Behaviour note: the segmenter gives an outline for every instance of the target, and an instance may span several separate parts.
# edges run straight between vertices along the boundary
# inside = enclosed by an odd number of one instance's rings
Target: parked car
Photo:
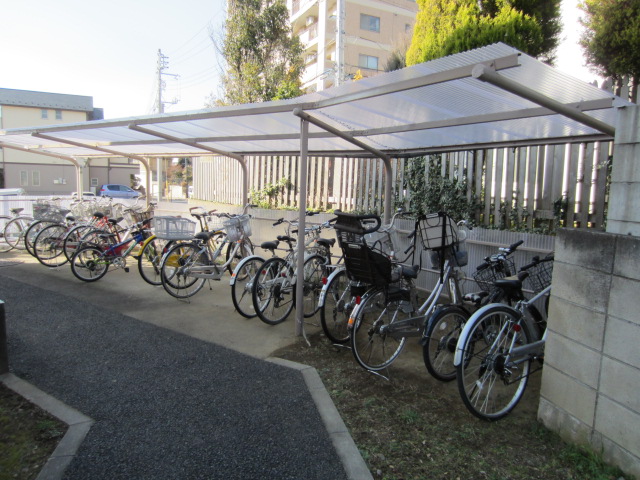
[[[25,189],[21,188],[2,188],[4,189],[0,189],[0,196],[11,196],[26,195]]]
[[[136,191],[129,187],[124,185],[114,184],[106,184],[102,185],[98,191],[98,196],[107,196],[115,198],[136,198],[140,196],[140,192]]]

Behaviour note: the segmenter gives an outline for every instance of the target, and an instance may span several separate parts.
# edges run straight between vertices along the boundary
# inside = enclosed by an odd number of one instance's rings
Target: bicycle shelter
[[[235,158],[242,166],[242,200],[248,199],[248,170],[243,156],[261,154],[293,154],[300,156],[299,201],[299,229],[305,225],[307,157],[311,154],[332,156],[380,158],[385,164],[386,179],[392,175],[389,159],[471,148],[611,140],[615,132],[616,110],[630,104],[609,93],[559,72],[547,65],[504,44],[499,43],[292,99],[217,108],[206,110],[0,131],[0,146],[65,158],[80,167],[77,159],[116,155],[139,160],[149,170],[149,159],[166,156],[200,156],[214,153]],[[384,196],[384,219],[390,219],[392,194],[391,182],[386,180]],[[299,312],[296,324],[302,334],[302,316]]]

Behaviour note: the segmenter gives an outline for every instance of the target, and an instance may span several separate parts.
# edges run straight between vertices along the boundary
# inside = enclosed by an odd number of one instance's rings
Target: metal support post
[[[299,170],[299,211],[297,253],[296,298],[296,323],[295,332],[296,336],[300,336],[304,335],[304,301],[303,297],[304,279],[305,233],[305,221],[307,202],[307,172],[308,150],[308,133],[309,125],[307,121],[301,118],[300,123],[301,133],[300,138],[301,146]]]

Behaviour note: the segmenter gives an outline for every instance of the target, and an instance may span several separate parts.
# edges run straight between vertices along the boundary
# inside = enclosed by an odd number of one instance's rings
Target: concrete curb
[[[92,419],[35,387],[29,383],[10,373],[0,375],[0,381],[15,392],[68,425],[67,431],[35,480],[58,480],[62,478],[65,470],[75,455],[94,422]]]
[[[331,398],[326,389],[316,369],[310,366],[291,361],[273,357],[269,357],[264,360],[300,371],[319,412],[347,475],[350,480],[374,480],[368,468]]]

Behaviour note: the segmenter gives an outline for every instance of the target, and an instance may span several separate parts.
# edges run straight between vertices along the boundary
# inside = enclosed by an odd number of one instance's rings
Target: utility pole
[[[175,104],[180,100],[176,99],[168,102],[162,99],[164,89],[166,85],[163,79],[163,75],[168,76],[172,76],[177,78],[180,75],[165,73],[164,70],[169,68],[168,61],[168,57],[162,54],[161,49],[158,49],[157,77],[158,84],[157,87],[157,103],[158,113],[164,113],[164,104]]]

